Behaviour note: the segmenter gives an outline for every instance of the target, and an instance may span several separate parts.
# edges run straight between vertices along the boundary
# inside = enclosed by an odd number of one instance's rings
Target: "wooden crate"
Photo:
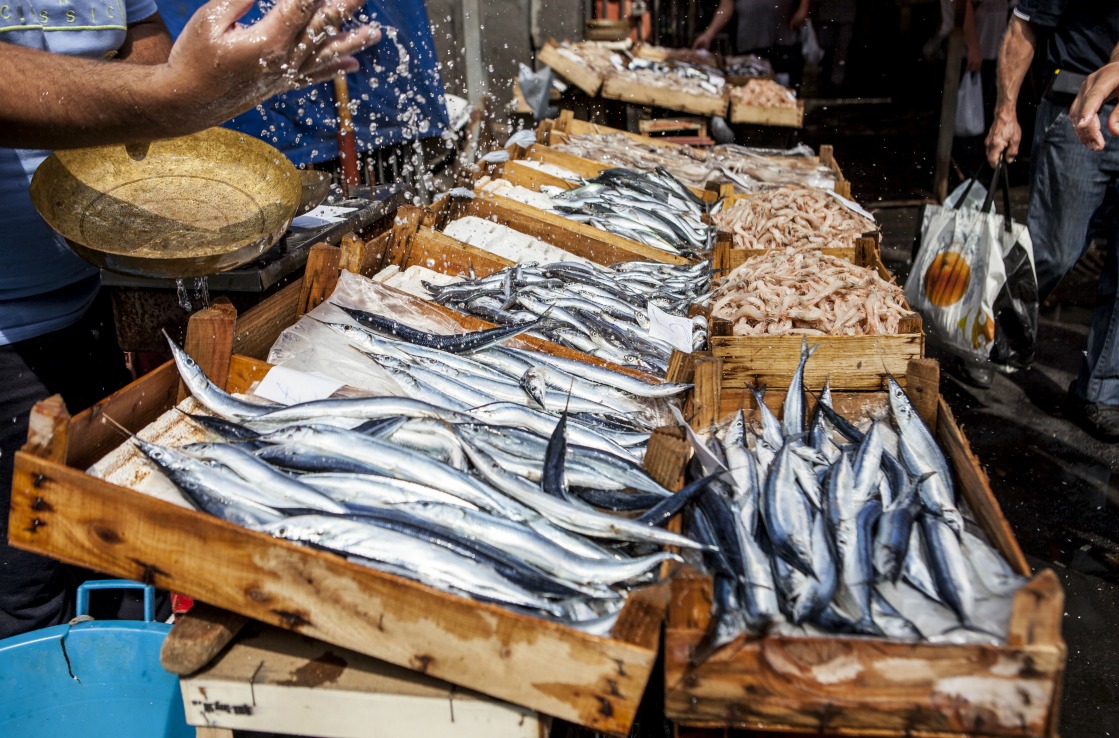
[[[804,117],[804,100],[798,100],[795,108],[757,106],[735,101],[732,96],[730,100],[729,117],[729,122],[770,126],[778,126],[799,128],[803,127]]]
[[[966,736],[1055,737],[1066,653],[1061,631],[1064,596],[1057,576],[1049,569],[1036,574],[1014,598],[1007,646],[914,643],[862,637],[741,636],[698,665],[690,666],[689,657],[708,624],[712,599],[712,579],[698,571],[686,570],[673,580],[665,634],[666,715],[681,726],[724,730],[728,728],[835,735],[943,738]],[[924,360],[911,363],[906,390],[936,435],[954,469],[961,496],[990,541],[1018,573],[1030,577],[1031,571],[992,493],[987,478],[939,392],[935,363]],[[740,389],[728,391],[720,383],[717,357],[696,357],[695,394],[710,416],[695,421],[706,422],[750,405]],[[885,392],[836,393],[836,408],[850,415],[886,405]]]
[[[541,239],[570,252],[601,264],[607,265],[630,260],[646,260],[672,264],[688,264],[690,260],[599,229],[501,196],[478,192],[473,199],[444,198],[432,205],[426,223],[439,231],[454,219],[471,215],[487,219]],[[541,182],[540,173],[522,165],[520,169],[527,182]],[[509,171],[518,170],[514,165]]]
[[[671,147],[680,145],[660,138],[652,137],[574,118],[574,111],[564,109],[549,128],[544,129],[547,138],[541,142],[549,145],[562,140],[569,134],[604,134],[619,133],[631,138],[636,141],[650,145]]]
[[[148,582],[221,608],[433,676],[498,698],[601,731],[626,733],[655,663],[668,583],[641,588],[630,595],[611,638],[592,636],[549,622],[442,592],[411,581],[351,563],[335,555],[282,541],[93,477],[83,471],[122,442],[119,434],[102,416],[110,417],[134,432],[148,426],[184,396],[174,364],[170,362],[72,418],[56,395],[34,410],[28,444],[16,455],[9,534],[11,545],[115,576]],[[343,268],[369,273],[387,262],[405,264],[439,258],[444,269],[496,270],[508,263],[484,253],[455,252],[434,233],[416,239],[419,209],[404,209],[394,230],[368,242],[348,237],[341,247],[313,246],[303,280],[237,319],[232,305],[217,304],[193,316],[186,346],[216,383],[232,392],[244,392],[271,369],[264,361],[230,353],[234,344],[262,355],[282,329],[328,297]],[[683,474],[679,437],[668,431],[657,431],[646,454],[647,468],[662,484],[678,486]],[[522,346],[613,367],[608,363],[539,339],[517,337]],[[430,308],[453,317],[469,330],[490,325],[431,303]]]
[[[526,169],[525,165],[512,168],[508,166],[522,160],[529,160],[554,165],[571,171],[583,179],[591,179],[615,165],[600,162],[557,150],[543,144],[535,144],[520,151],[517,160],[506,163],[504,170],[507,180],[511,169]],[[560,177],[544,173],[534,169],[535,176],[518,174],[519,181],[514,182],[536,190],[541,184],[569,188],[580,185],[578,181],[566,180]],[[713,190],[688,187],[690,191],[698,197],[713,204],[719,197],[719,193]]]
[[[642,143],[660,146],[678,146],[681,145],[661,138],[651,137],[576,119],[572,111],[564,110],[555,120],[539,128],[538,141],[550,145],[563,141],[568,134],[599,134],[620,133]],[[844,176],[834,154],[834,149],[832,145],[825,144],[820,146],[818,161],[833,170],[836,180],[833,191],[846,198],[851,199],[851,183]],[[724,194],[733,195],[733,187]],[[734,195],[734,197],[744,197],[748,195]]]
[[[542,48],[538,50],[536,56],[538,61],[546,65],[565,79],[569,81],[588,95],[592,97],[597,95],[602,85],[605,76],[588,65],[569,58],[559,52],[559,44],[553,39],[549,39]]]
[[[726,116],[728,107],[728,94],[698,94],[635,82],[630,76],[619,73],[611,73],[605,78],[600,91],[601,97],[641,105],[648,105],[705,116]]]
[[[866,336],[816,336],[808,338],[809,343],[819,346],[805,370],[805,381],[811,386],[821,386],[828,377],[834,390],[872,390],[881,387],[886,374],[903,377],[911,360],[924,357],[924,336],[920,314],[911,313],[901,321],[898,334]],[[725,390],[740,389],[746,385],[763,384],[772,388],[786,388],[799,362],[802,343],[801,336],[734,336],[727,320],[710,319],[709,347],[713,355],[722,359],[722,385]],[[882,263],[872,241],[866,238],[856,250],[856,263],[876,269],[883,280],[895,281]],[[730,269],[744,262],[747,251],[717,245],[716,253],[721,260],[716,268]]]

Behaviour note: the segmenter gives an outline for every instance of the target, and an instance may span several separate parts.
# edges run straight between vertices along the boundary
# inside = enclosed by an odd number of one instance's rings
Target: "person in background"
[[[352,33],[330,34],[359,4],[351,0],[326,3],[279,0],[272,12],[251,28],[237,26],[246,6],[237,0],[213,0],[192,18],[174,47],[152,0],[131,0],[110,4],[73,0],[64,4],[4,5],[0,20],[0,195],[5,225],[0,240],[0,406],[0,639],[65,622],[72,616],[74,588],[87,573],[6,545],[14,456],[26,440],[29,412],[36,402],[57,392],[73,412],[87,408],[129,379],[107,319],[96,305],[100,272],[76,257],[39,217],[29,198],[29,180],[51,149],[144,141],[196,132],[246,110],[271,95],[357,67],[351,54],[377,41],[378,32],[360,25]]]
[[[853,30],[857,12],[857,0],[815,0],[811,9],[811,17],[817,36],[818,42],[824,53],[820,66],[820,92],[826,97],[842,95],[845,87],[848,55],[853,36]]]
[[[769,60],[774,68],[776,81],[798,90],[803,74],[804,61],[801,49],[799,30],[808,18],[810,0],[721,0],[710,24],[695,40],[692,49],[709,49],[714,38],[730,21],[733,14],[737,13],[737,30],[735,38],[736,54],[756,54]]]
[[[1010,11],[1008,0],[962,0],[965,4],[964,35],[966,46],[965,74],[979,74],[983,100],[983,117],[985,130],[992,125],[997,91],[997,61],[1003,36],[1007,27]],[[984,138],[982,134],[972,137],[957,137],[956,144],[958,162],[967,176],[977,176],[986,160]]]
[[[363,20],[380,26],[388,40],[356,56],[360,67],[346,75],[357,152],[361,155],[397,147],[407,147],[441,135],[449,126],[442,84],[427,12],[421,0],[390,1],[367,0],[362,7]],[[319,84],[300,91],[283,93],[227,122],[225,126],[255,136],[279,148],[297,166],[328,170],[339,170],[339,118],[333,84]],[[160,0],[161,12],[173,37],[177,36],[200,3],[196,0]],[[262,0],[250,10],[247,19],[259,18],[272,3]]]
[[[1078,132],[1100,125],[1114,112],[1114,104],[1100,106],[1095,124],[1070,118],[1070,108],[1085,76],[1116,59],[1108,58],[1119,43],[1119,3],[1084,0],[1021,0],[1013,13],[999,53],[995,118],[986,140],[987,161],[994,167],[1002,157],[1012,162],[1018,153],[1022,135],[1016,112],[1018,94],[1037,50],[1039,31],[1049,31],[1043,54],[1048,87],[1037,109],[1030,168],[1030,197],[1027,223],[1033,243],[1039,298],[1044,301],[1098,235],[1106,242],[1107,252],[1079,377],[1068,388],[1066,405],[1069,417],[1094,436],[1112,442],[1119,441],[1119,253],[1119,139],[1095,140],[1099,149],[1093,153],[1079,143]]]

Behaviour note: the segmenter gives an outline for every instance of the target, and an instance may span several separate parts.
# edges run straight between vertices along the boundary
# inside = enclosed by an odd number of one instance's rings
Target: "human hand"
[[[1086,78],[1070,108],[1069,115],[1078,139],[1091,150],[1100,151],[1106,146],[1098,114],[1100,108],[1106,100],[1119,92],[1119,62],[1114,62],[1103,66]],[[1112,134],[1119,135],[1119,106],[1109,115],[1108,128]]]
[[[692,48],[694,50],[709,50],[710,46],[712,42],[712,38],[705,33],[697,36],[693,43]]]
[[[172,49],[167,63],[159,70],[158,83],[165,85],[170,111],[187,118],[181,122],[193,129],[221,123],[278,93],[302,87],[359,68],[353,54],[378,42],[381,30],[365,24],[342,32],[341,25],[364,4],[364,0],[280,0],[255,24],[243,27],[238,22],[252,6],[255,0],[210,0],[193,15]]]
[[[985,141],[987,160],[992,167],[996,167],[1002,157],[1008,163],[1014,162],[1020,146],[1022,132],[1015,113],[996,110],[993,123]]]
[[[967,50],[966,68],[968,72],[975,73],[980,71],[982,66],[982,55],[978,44],[967,43]]]

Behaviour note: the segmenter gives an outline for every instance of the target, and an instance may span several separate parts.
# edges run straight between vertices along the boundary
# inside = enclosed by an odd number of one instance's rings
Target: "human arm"
[[[810,10],[810,0],[799,0],[796,8],[790,18],[789,27],[792,30],[796,30],[805,24],[808,18]]]
[[[964,3],[964,20],[963,29],[966,47],[967,70],[972,73],[979,72],[982,65],[982,56],[975,16],[974,0],[958,0]]]
[[[243,28],[237,24],[255,0],[210,0],[193,15],[162,65],[129,64],[53,54],[0,42],[0,100],[0,146],[53,149],[114,143],[127,143],[183,135],[216,125],[279,92],[327,79],[339,72],[355,70],[358,65],[352,54],[379,41],[380,31],[365,25],[348,32],[336,32],[343,21],[362,6],[364,0],[280,0],[259,22]]]
[[[1007,162],[1012,162],[1017,155],[1021,140],[1021,129],[1017,117],[1017,101],[1021,87],[1035,54],[1037,37],[1029,23],[1016,15],[1012,15],[1001,44],[997,68],[997,89],[993,122],[985,141],[987,160],[994,167],[1004,155]]]
[[[720,0],[709,26],[694,41],[692,48],[698,50],[708,50],[714,38],[729,22],[734,12],[734,0]]]
[[[1105,143],[1098,116],[1099,110],[1105,101],[1119,93],[1119,44],[1110,55],[1109,63],[1087,77],[1082,84],[1077,96],[1071,105],[1069,115],[1074,124],[1074,129],[1080,141],[1089,148],[1096,151],[1103,150]],[[1108,121],[1108,129],[1114,135],[1119,135],[1119,105],[1110,114]]]

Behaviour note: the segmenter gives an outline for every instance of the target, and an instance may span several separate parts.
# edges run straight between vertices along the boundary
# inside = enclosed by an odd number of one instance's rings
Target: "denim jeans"
[[[1083,146],[1076,137],[1067,110],[1044,99],[1039,105],[1034,132],[1028,224],[1033,244],[1040,300],[1044,300],[1071,269],[1096,236],[1104,238],[1107,244],[1107,254],[1097,293],[1097,304],[1093,312],[1085,359],[1076,386],[1077,392],[1092,403],[1119,406],[1119,307],[1116,303],[1119,268],[1116,251],[1119,241],[1119,138],[1106,132],[1107,118],[1114,106],[1107,105],[1099,112],[1107,143],[1104,152],[1093,152]]]

